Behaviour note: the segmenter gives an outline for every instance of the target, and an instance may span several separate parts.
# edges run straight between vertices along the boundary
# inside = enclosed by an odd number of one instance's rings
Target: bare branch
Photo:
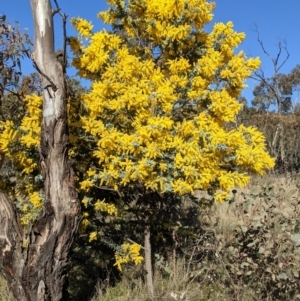
[[[273,77],[274,81],[274,83],[269,82],[269,80],[265,77],[263,72],[261,68],[259,72],[254,73],[255,76],[252,76],[253,79],[263,82],[273,93],[275,98],[276,98],[278,109],[278,113],[281,114],[281,108],[282,96],[279,87],[279,83],[277,77],[279,73],[279,71],[289,58],[290,55],[286,45],[286,41],[281,41],[278,37],[278,43],[277,48],[278,46],[278,51],[275,59],[266,49],[264,46],[263,42],[260,37],[257,25],[255,25],[254,31],[256,32],[257,36],[257,40],[261,47],[264,53],[269,57],[272,62],[274,71]],[[281,58],[283,50],[287,53],[285,57],[281,63],[279,62]]]
[[[52,11],[52,15],[54,16],[56,14],[60,12],[60,10],[58,9],[56,9]]]
[[[280,57],[282,48],[281,46],[281,42],[278,38],[278,46],[279,50],[277,56],[275,60],[275,64],[277,65]]]
[[[66,50],[67,44],[67,40],[66,25],[66,21],[68,16],[65,14],[60,15],[62,16],[63,22],[63,60],[64,58],[63,65],[63,70],[64,74],[66,73],[67,61],[67,55]]]
[[[32,59],[34,68],[39,72],[37,73],[40,73],[43,77],[47,79],[51,85],[52,88],[54,92],[58,89],[57,88],[53,81],[44,73],[41,70],[38,66],[36,62],[35,63],[34,59]]]
[[[56,6],[56,10],[54,10],[59,12],[60,10],[60,8],[58,4],[57,0],[53,0]]]
[[[258,27],[255,23],[255,28],[253,30],[256,32],[257,36],[257,40],[261,46],[262,49],[265,54],[272,60],[272,61],[274,65],[274,60],[272,56],[270,54],[265,48],[263,42],[260,38],[259,31],[258,32]]]
[[[112,188],[110,188],[106,186],[100,186],[94,185],[94,187],[99,189],[102,190],[111,191],[117,193],[121,198],[121,193],[120,195],[119,191],[117,191]]]
[[[66,71],[67,61],[66,48],[67,42],[66,25],[66,21],[68,16],[65,14],[61,13],[61,10],[58,4],[57,0],[53,0],[56,6],[56,8],[53,12],[53,15],[57,13],[62,17],[63,23],[63,72],[65,75]]]
[[[286,62],[289,58],[290,56],[290,54],[287,48],[286,42],[284,42],[285,46],[283,47],[286,53],[286,57],[283,61],[281,65],[277,68],[277,70],[278,72],[281,68]]]
[[[249,77],[253,79],[255,80],[259,80],[263,82],[274,94],[277,99],[278,97],[277,92],[273,85],[270,84],[265,77],[263,72],[261,69],[261,73],[263,74],[259,74],[258,72],[254,72],[254,73],[256,77],[252,76]]]
[[[287,48],[286,41],[284,41],[284,45],[282,45],[282,41],[278,38],[278,52],[275,59],[269,52],[268,52],[264,46],[263,41],[261,40],[258,28],[258,27],[255,23],[253,31],[256,32],[257,36],[257,40],[259,43],[263,51],[271,60],[273,64],[274,72],[274,76],[278,74],[279,71],[289,58],[290,56],[289,52]],[[284,49],[286,53],[286,57],[284,58],[282,63],[279,66],[279,61],[282,54],[282,50]]]

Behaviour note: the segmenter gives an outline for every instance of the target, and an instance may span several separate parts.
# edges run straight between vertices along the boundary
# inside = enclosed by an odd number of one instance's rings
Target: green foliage
[[[71,298],[76,301],[82,301],[89,300],[95,292],[95,287],[98,281],[102,280],[104,282],[108,285],[113,286],[118,279],[119,281],[119,273],[116,267],[113,266],[114,262],[114,249],[97,240],[89,243],[85,236],[82,236],[77,238],[73,246],[70,256],[70,263],[68,271],[68,291]]]
[[[292,101],[293,85],[290,79],[290,76],[285,74],[278,74],[275,76],[270,78],[264,79],[267,81],[262,81],[254,88],[253,92],[254,98],[252,101],[252,105],[257,109],[265,111],[269,110],[271,105],[277,106],[278,98],[279,96],[280,100],[280,105],[282,112],[286,113],[292,110]]]
[[[234,282],[239,285],[251,287],[263,299],[269,297],[273,299],[290,300],[299,292],[300,279],[299,274],[300,259],[299,238],[300,223],[299,214],[300,216],[299,201],[295,198],[291,198],[293,191],[287,193],[282,187],[276,195],[274,187],[268,186],[252,192],[248,195],[244,194],[244,201],[237,205],[244,214],[241,216],[241,220],[235,224],[233,230],[235,234],[234,239],[230,242],[224,242],[224,247],[219,251],[227,260],[227,269]]]
[[[26,114],[26,106],[24,102],[25,95],[36,94],[41,95],[42,91],[39,75],[37,73],[33,73],[27,76],[22,76],[18,84],[14,89],[13,93],[8,92],[4,94],[2,101],[2,116],[4,120],[9,120],[13,121],[15,125],[20,125],[23,118]]]
[[[26,33],[21,33],[19,29],[6,22],[6,18],[5,15],[0,15],[0,118],[3,119],[2,107],[2,100],[5,91],[14,91],[18,84],[22,76],[21,67],[21,59],[29,55],[29,48],[31,44],[29,37]]]

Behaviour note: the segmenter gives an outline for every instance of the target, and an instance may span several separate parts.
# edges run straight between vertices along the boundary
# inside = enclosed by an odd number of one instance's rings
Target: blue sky
[[[262,62],[262,66],[265,72],[266,76],[272,76],[272,65],[268,57],[264,55],[256,39],[257,36],[253,29],[255,23],[258,27],[261,39],[264,41],[265,48],[269,51],[271,55],[276,56],[277,52],[277,37],[286,41],[290,54],[290,58],[282,69],[281,72],[288,72],[300,62],[300,41],[299,24],[300,0],[294,0],[216,0],[216,8],[214,12],[215,16],[212,23],[233,21],[236,31],[242,32],[246,32],[246,38],[240,48],[245,51],[248,56],[259,56]],[[96,17],[96,13],[107,8],[106,1],[84,0],[58,0],[63,12],[69,16],[69,20],[73,17],[79,16],[87,19],[93,21],[95,30],[99,30],[104,26]],[[29,0],[0,0],[0,14],[5,14],[9,22],[19,21],[20,28],[27,28],[30,35],[33,36],[33,25]],[[243,94],[250,101],[252,97],[252,90],[256,84],[252,79],[247,82],[249,87],[244,90]],[[57,45],[61,45],[62,39],[60,34],[61,30],[61,20],[56,16],[56,31]],[[24,62],[23,67],[23,73],[33,71],[30,62]],[[76,34],[69,24],[68,24],[68,35]]]

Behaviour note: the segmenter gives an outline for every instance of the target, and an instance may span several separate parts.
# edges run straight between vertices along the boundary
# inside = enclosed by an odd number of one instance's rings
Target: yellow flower
[[[100,211],[106,212],[110,215],[117,215],[117,209],[114,204],[109,204],[104,201],[106,200],[99,201],[101,200],[97,200],[97,201],[94,205],[95,210]]]
[[[223,202],[229,198],[230,197],[229,193],[221,191],[222,192],[216,192],[215,195],[215,202]]]
[[[81,220],[81,221],[79,229],[79,232],[82,233],[86,231],[86,229],[90,223],[88,219],[84,218]]]
[[[212,20],[214,4],[208,1],[192,0],[144,0],[141,6],[132,1],[110,0],[111,9],[99,14],[100,18],[113,26],[117,25],[123,27],[124,37],[104,30],[92,34],[90,26],[79,19],[73,25],[78,29],[88,27],[89,39],[85,45],[80,45],[80,51],[75,54],[74,64],[80,75],[92,81],[91,89],[81,98],[89,113],[81,119],[81,125],[84,130],[94,141],[96,146],[91,155],[98,163],[100,185],[105,185],[120,191],[125,187],[132,189],[143,187],[146,191],[163,193],[167,191],[180,195],[192,193],[197,189],[217,188],[221,192],[216,194],[216,202],[226,199],[228,190],[235,186],[244,186],[249,180],[247,173],[261,174],[274,165],[274,161],[267,153],[263,135],[253,128],[227,126],[236,122],[236,116],[242,107],[238,99],[247,79],[259,66],[260,62],[258,58],[248,58],[243,51],[236,53],[236,49],[246,37],[244,33],[235,31],[232,22],[216,23],[210,33],[205,31],[205,25]],[[94,208],[114,215],[115,207],[102,201],[97,201]],[[81,189],[88,191],[93,184],[91,179],[81,182]],[[228,163],[240,170],[234,173],[228,171]],[[121,6],[124,11],[124,18],[116,13]],[[151,43],[129,43],[130,38],[134,41],[151,41]],[[87,175],[92,178],[95,174],[93,170],[88,170]]]
[[[94,176],[96,173],[97,172],[93,169],[89,169],[87,172],[87,175],[90,177]]]
[[[91,36],[92,32],[93,25],[89,22],[81,18],[73,18],[71,21],[72,25],[75,27],[78,32],[82,37],[87,38]]]
[[[80,185],[80,189],[84,191],[89,191],[92,186],[93,188],[93,182],[89,180],[85,180],[81,182]]]
[[[98,235],[96,231],[92,232],[89,234],[89,242],[94,241],[92,240],[96,240]]]
[[[69,40],[69,44],[73,52],[76,53],[81,50],[82,45],[79,39],[74,37],[70,37]]]
[[[89,203],[89,200],[87,198],[83,198],[81,202],[84,204],[85,208],[87,208]]]
[[[34,206],[32,207],[38,210],[41,209],[43,205],[42,200],[40,197],[38,192],[33,192],[33,193],[29,195],[29,199],[30,203]]]
[[[120,249],[116,252],[115,257],[116,263],[113,265],[116,266],[121,272],[122,270],[122,265],[125,264],[132,262],[136,265],[141,263],[143,261],[143,257],[140,254],[141,247],[139,244],[135,243],[131,244],[129,243],[125,243],[123,244],[122,244]]]

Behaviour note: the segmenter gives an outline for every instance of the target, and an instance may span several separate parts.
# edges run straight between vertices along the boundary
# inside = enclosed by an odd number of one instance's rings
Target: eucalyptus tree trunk
[[[20,225],[14,205],[8,197],[0,193],[0,261],[1,267],[16,299],[20,301],[59,301],[68,299],[64,294],[67,261],[69,253],[80,219],[80,205],[76,191],[74,176],[68,161],[68,139],[66,101],[66,86],[63,67],[56,58],[54,50],[53,13],[49,0],[30,0],[34,19],[35,35],[34,51],[32,57],[35,65],[41,76],[43,89],[43,115],[40,148],[40,161],[42,174],[44,178],[45,194],[45,204],[42,213],[32,228],[25,232]]]

